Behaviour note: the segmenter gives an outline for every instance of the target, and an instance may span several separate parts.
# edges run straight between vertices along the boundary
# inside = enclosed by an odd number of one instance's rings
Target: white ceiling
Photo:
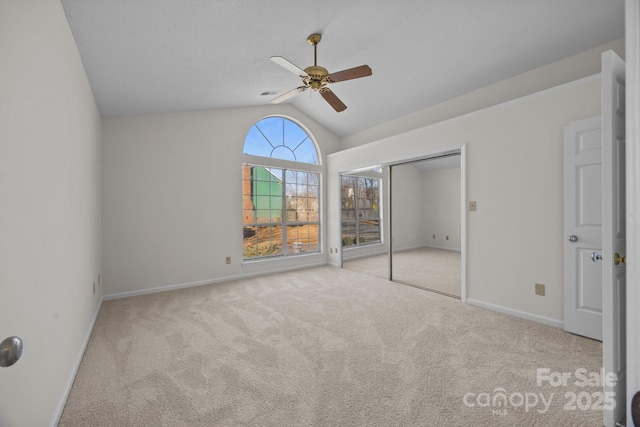
[[[324,36],[318,47],[318,63],[332,72],[367,64],[374,70],[371,77],[333,84],[332,89],[349,108],[338,114],[316,93],[304,92],[290,101],[297,108],[338,135],[345,136],[457,96],[523,72],[620,38],[624,36],[624,0],[326,0],[317,3],[285,0],[61,0],[74,35],[101,113],[108,116],[266,105],[276,95],[262,96],[265,91],[285,92],[302,84],[296,76],[269,60],[271,56],[283,56],[303,69],[313,63],[313,48],[305,41],[311,33],[320,32]]]

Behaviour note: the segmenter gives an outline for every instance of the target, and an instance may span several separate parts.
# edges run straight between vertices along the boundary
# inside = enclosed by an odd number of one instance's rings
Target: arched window
[[[315,143],[307,132],[299,125],[285,117],[267,117],[256,123],[249,131],[245,139],[243,153],[243,231],[244,259],[289,256],[320,252],[320,190],[321,174],[320,157]]]

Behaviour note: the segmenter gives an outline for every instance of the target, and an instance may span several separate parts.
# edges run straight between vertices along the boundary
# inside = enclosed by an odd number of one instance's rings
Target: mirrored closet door
[[[391,232],[391,245],[390,276],[391,280],[458,298],[461,296],[461,221],[462,215],[460,153],[390,166]]]

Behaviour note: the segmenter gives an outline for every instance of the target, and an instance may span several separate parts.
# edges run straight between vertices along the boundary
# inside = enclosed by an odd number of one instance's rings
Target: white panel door
[[[602,127],[603,149],[602,153],[603,183],[603,248],[602,252],[603,280],[603,362],[606,373],[615,373],[618,381],[614,384],[607,382],[604,391],[610,395],[614,394],[617,405],[612,409],[604,409],[604,424],[608,427],[612,427],[625,418],[626,408],[626,274],[625,264],[615,256],[624,256],[626,244],[625,174],[625,64],[612,50],[602,53]]]
[[[565,234],[564,249],[564,329],[569,332],[595,339],[602,340],[602,264],[592,262],[591,255],[594,251],[600,251],[602,247],[602,143],[601,116],[568,123],[564,129],[564,230]]]

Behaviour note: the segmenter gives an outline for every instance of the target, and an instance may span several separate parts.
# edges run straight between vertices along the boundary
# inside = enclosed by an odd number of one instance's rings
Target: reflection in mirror
[[[343,268],[349,269],[386,278],[389,278],[388,267],[388,247],[387,240],[384,235],[383,218],[383,211],[385,204],[382,200],[387,173],[380,166],[362,171],[341,174],[341,202],[342,246]]]
[[[460,154],[391,166],[391,207],[392,235],[391,280],[460,298],[461,294],[461,181]]]

